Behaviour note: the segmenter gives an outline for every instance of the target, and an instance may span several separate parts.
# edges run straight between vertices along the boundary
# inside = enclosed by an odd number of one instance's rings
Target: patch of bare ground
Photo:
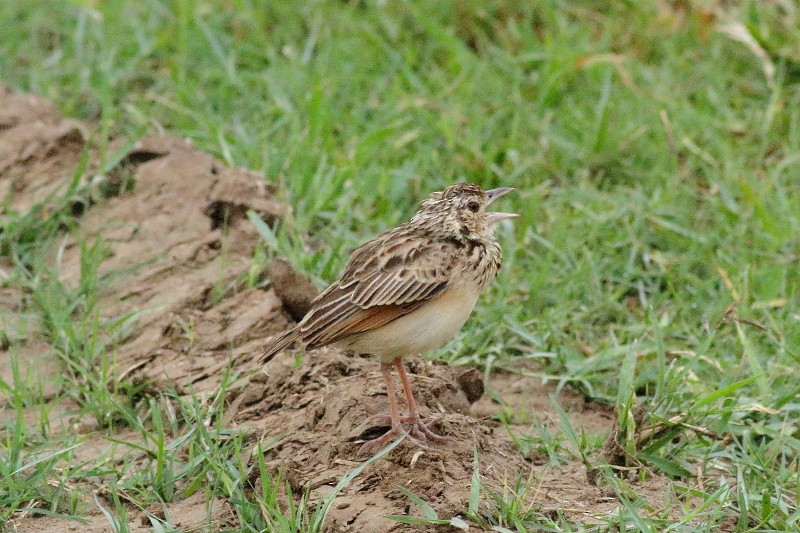
[[[207,532],[227,529],[234,525],[230,510],[224,501],[217,499],[207,502],[204,494],[199,492],[183,500],[170,505],[156,506],[147,509],[147,513],[163,520],[167,519],[178,531],[195,532]],[[113,530],[99,508],[95,508],[83,517],[84,521],[70,520],[46,516],[16,520],[11,524],[14,531],[26,533],[107,533]],[[146,513],[132,512],[128,524],[130,533],[147,533],[155,530]],[[101,504],[105,506],[107,502],[100,498]]]
[[[109,174],[114,194],[81,213],[80,225],[61,252],[61,277],[64,284],[76,284],[80,274],[80,240],[101,239],[109,253],[100,270],[106,278],[99,307],[106,317],[130,317],[132,325],[117,349],[114,372],[118,380],[148,384],[147,391],[173,389],[180,393],[214,393],[228,368],[238,377],[228,394],[227,424],[251,433],[251,443],[284,435],[268,452],[269,467],[281,472],[296,490],[310,489],[313,501],[329,492],[339,479],[366,459],[358,454],[359,443],[387,429],[375,416],[388,412],[386,394],[375,360],[349,356],[333,348],[305,353],[299,366],[293,353],[281,354],[261,370],[254,363],[265,341],[300,316],[314,292],[307,279],[278,264],[269,271],[273,283],[265,288],[249,286],[247,282],[258,237],[245,214],[251,209],[270,224],[290,209],[274,199],[272,188],[253,172],[227,167],[183,140],[168,136],[148,136],[136,143]],[[384,518],[390,514],[419,513],[397,487],[407,488],[431,504],[442,518],[462,514],[467,506],[476,450],[482,484],[499,492],[520,477],[533,480],[532,504],[544,512],[562,509],[568,518],[590,523],[620,504],[606,490],[591,483],[579,462],[549,468],[541,458],[524,459],[495,417],[501,406],[485,397],[479,373],[413,358],[408,363],[422,412],[439,418],[438,431],[452,438],[451,444],[430,451],[401,446],[357,476],[337,497],[329,514],[328,531],[378,532],[416,530]],[[0,89],[0,196],[10,199],[12,209],[24,211],[72,179],[81,158],[88,154],[88,176],[98,165],[97,151],[87,140],[91,127],[62,117],[48,101]],[[147,512],[169,514],[173,524],[185,530],[211,530],[234,525],[226,502],[207,502],[198,495]],[[497,374],[485,385],[509,404],[545,419],[552,414],[548,396],[554,389],[529,378]],[[12,523],[18,531],[108,531],[108,524],[91,498],[87,498],[87,524],[21,514]],[[576,425],[594,433],[609,433],[613,421],[609,412],[565,391],[558,398]],[[17,358],[42,359],[40,381],[45,382],[60,364],[42,338],[29,338],[17,344]],[[88,433],[88,445],[79,453],[100,456],[111,453],[101,431],[77,422],[69,430]],[[665,479],[651,475],[636,490],[658,508],[664,503]],[[130,507],[132,531],[151,530],[146,512]],[[19,305],[18,294],[2,293],[3,316],[12,316]],[[0,370],[6,378],[13,351],[2,345]],[[124,146],[122,139],[113,139],[111,151]]]

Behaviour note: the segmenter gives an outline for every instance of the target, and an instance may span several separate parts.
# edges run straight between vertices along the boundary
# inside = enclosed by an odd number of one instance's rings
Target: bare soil
[[[112,197],[84,203],[76,235],[69,236],[60,256],[62,281],[75,285],[80,276],[80,250],[75,238],[102,239],[110,252],[100,269],[106,277],[100,308],[107,317],[129,316],[133,325],[117,350],[114,371],[119,381],[146,384],[151,394],[169,388],[181,394],[212,394],[228,368],[241,376],[228,393],[228,425],[251,432],[253,443],[286,434],[268,453],[269,467],[281,472],[299,492],[309,488],[313,502],[332,489],[338,480],[366,459],[358,454],[359,443],[385,429],[374,417],[387,412],[387,397],[376,362],[328,348],[307,352],[298,367],[294,354],[284,353],[260,369],[254,363],[267,340],[302,315],[315,291],[309,280],[279,262],[266,271],[273,281],[264,288],[246,288],[258,236],[245,214],[251,209],[270,224],[292,209],[275,199],[273,188],[254,172],[228,167],[179,138],[153,134],[131,147],[109,173],[105,187]],[[524,458],[496,417],[502,409],[533,415],[549,428],[556,424],[549,397],[555,389],[536,380],[509,374],[494,374],[486,384],[477,371],[412,358],[408,363],[422,412],[439,418],[438,431],[452,438],[452,444],[431,451],[402,446],[355,478],[336,499],[328,519],[328,531],[379,532],[417,530],[384,518],[390,514],[420,513],[397,488],[409,489],[431,504],[442,518],[462,514],[467,506],[476,450],[482,483],[500,493],[520,478],[532,480],[531,504],[548,513],[560,509],[569,519],[593,523],[620,504],[609,491],[590,482],[582,464],[571,461],[554,468],[542,455]],[[52,104],[32,95],[14,94],[0,87],[0,193],[18,213],[44,202],[71,181],[84,154],[88,154],[88,177],[102,167],[101,148],[90,142],[92,126],[62,117]],[[24,371],[42,383],[51,399],[59,392],[50,383],[62,364],[33,325],[25,341],[0,346],[0,377],[9,382],[12,354],[27,362]],[[166,506],[174,524],[185,530],[213,530],[236,525],[225,501],[207,502],[197,495]],[[94,486],[86,489],[87,524],[21,513],[9,525],[19,531],[107,531],[109,526],[92,499],[103,491]],[[558,398],[575,425],[594,435],[609,434],[614,420],[607,407],[595,405],[566,390]],[[96,457],[115,453],[92,422],[63,417],[70,430],[88,435],[81,453]],[[19,320],[25,291],[13,285],[0,289],[0,316],[5,326]],[[635,489],[657,508],[664,506],[666,479],[650,474]],[[132,531],[150,531],[150,524],[142,510],[130,507]],[[105,154],[124,150],[126,139],[114,139]],[[515,420],[514,432],[532,433],[527,420]],[[13,414],[2,406],[0,423]],[[69,412],[69,404],[53,412]],[[138,438],[123,432],[117,438]],[[8,268],[0,263],[0,276]]]

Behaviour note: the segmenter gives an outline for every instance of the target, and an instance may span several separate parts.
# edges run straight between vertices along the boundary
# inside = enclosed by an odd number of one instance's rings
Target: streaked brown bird
[[[260,361],[264,364],[277,354],[297,342],[309,349],[334,344],[357,353],[374,355],[379,358],[388,393],[391,427],[387,433],[363,444],[361,452],[383,447],[395,438],[405,434],[414,444],[425,447],[424,441],[445,442],[447,438],[436,434],[421,419],[402,360],[404,356],[420,354],[443,345],[464,325],[483,289],[496,277],[501,265],[501,248],[494,235],[494,223],[517,216],[511,213],[485,212],[488,205],[513,189],[501,188],[484,191],[475,184],[462,183],[453,185],[423,201],[418,212],[410,221],[364,244],[353,253],[339,278],[315,299],[305,317],[293,328],[271,341]],[[391,374],[392,366],[397,369],[408,405],[409,416],[401,418]]]

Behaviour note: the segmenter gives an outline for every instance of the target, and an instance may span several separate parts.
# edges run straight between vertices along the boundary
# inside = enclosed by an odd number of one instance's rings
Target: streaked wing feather
[[[416,238],[412,235],[401,234],[397,235],[386,235],[365,245],[353,254],[340,279],[323,292],[312,304],[312,308],[298,326],[299,337],[310,347],[330,344],[344,339],[349,336],[375,329],[411,312],[444,290],[452,277],[451,263],[446,260],[446,243],[433,243],[423,238]]]
[[[348,314],[346,318],[339,320],[327,328],[316,332],[306,340],[307,346],[312,348],[337,342],[354,335],[375,329],[407,314],[422,305],[425,301],[419,301],[412,304],[379,306],[368,309],[363,309],[353,306],[355,311]]]
[[[418,259],[412,262],[408,262],[391,269],[382,270],[370,276],[379,279],[368,284],[358,284],[353,291],[352,301],[357,305],[367,308],[373,306],[408,303],[421,299],[427,299],[445,287],[450,280],[450,272],[438,271],[429,264]],[[375,286],[377,290],[370,290]]]

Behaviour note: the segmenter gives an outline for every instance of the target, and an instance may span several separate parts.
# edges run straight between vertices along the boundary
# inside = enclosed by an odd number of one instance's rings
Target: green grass
[[[534,2],[507,0],[480,3],[404,2],[119,1],[42,3],[19,1],[1,2],[0,78],[14,88],[51,97],[65,114],[99,122],[101,147],[112,132],[133,135],[158,127],[191,139],[226,162],[259,170],[296,209],[277,231],[277,247],[321,283],[333,279],[354,246],[409,217],[428,192],[460,180],[518,188],[502,201],[523,216],[499,230],[506,258],[502,274],[456,341],[434,355],[457,363],[509,368],[525,358],[538,363],[539,373],[618,407],[619,452],[625,466],[645,465],[673,476],[679,486],[703,466],[707,485],[693,495],[706,504],[698,513],[687,507],[681,524],[646,517],[631,487],[614,486],[624,504],[610,527],[649,531],[710,531],[732,516],[737,531],[797,529],[800,336],[800,11],[790,2]],[[7,281],[31,290],[28,327],[3,332],[10,346],[41,329],[65,363],[59,394],[104,423],[141,427],[149,455],[156,455],[141,476],[111,485],[118,521],[125,502],[144,506],[175,497],[174,476],[201,476],[217,467],[240,473],[253,466],[236,437],[208,448],[204,435],[193,434],[181,445],[204,451],[192,465],[172,463],[162,438],[181,435],[196,406],[178,406],[174,421],[152,419],[156,411],[131,405],[139,392],[108,386],[108,348],[126,323],[101,324],[95,304],[103,241],[85,243],[80,287],[62,288],[42,247],[71,225],[68,208],[82,193],[75,182],[49,217],[4,209],[0,218],[0,254],[13,266]],[[0,383],[0,395],[18,416],[3,421],[0,472],[0,519],[19,511],[40,491],[40,511],[80,516],[75,481],[110,474],[104,465],[75,465],[69,461],[80,438],[48,432],[47,409],[36,386],[20,375],[16,383]],[[557,462],[568,452],[585,460],[600,444],[562,425],[558,435],[518,437],[523,451],[539,445]],[[491,508],[516,520],[482,518],[485,524],[570,530],[562,519],[522,513],[514,501],[484,496]],[[233,480],[207,490],[241,503],[243,531],[260,530],[264,515]],[[733,22],[747,30],[775,69],[771,78],[753,49],[720,30]],[[22,411],[40,405],[38,424],[21,423]],[[306,525],[310,519],[302,507],[282,510]],[[278,491],[286,487],[281,481],[261,480]],[[610,480],[606,466],[592,465]]]

